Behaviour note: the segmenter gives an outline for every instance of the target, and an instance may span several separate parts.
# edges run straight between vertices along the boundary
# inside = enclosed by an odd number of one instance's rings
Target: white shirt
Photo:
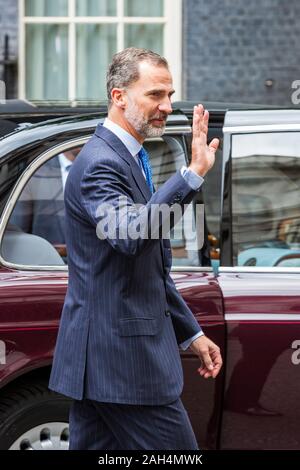
[[[71,161],[62,153],[61,152],[58,156],[61,170],[61,174],[62,178],[63,190],[65,187],[66,182],[69,172],[67,169],[68,166],[72,165],[72,161]]]

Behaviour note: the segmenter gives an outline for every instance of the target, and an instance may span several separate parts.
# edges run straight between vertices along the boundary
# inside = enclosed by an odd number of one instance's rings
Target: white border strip
[[[164,36],[164,54],[168,61],[173,78],[173,84],[175,91],[173,98],[172,96],[173,101],[181,101],[183,91],[182,88],[182,76],[183,72],[182,67],[182,27],[183,29],[182,20],[182,0],[165,0],[164,6],[165,8],[164,15],[165,19]]]
[[[254,313],[248,313],[242,314],[238,313],[236,314],[225,314],[225,321],[248,321],[246,320],[255,321],[295,321],[300,322],[300,314],[270,314],[258,313],[260,314]]]
[[[24,21],[25,9],[24,0],[19,0],[18,7],[18,25],[19,29],[18,42],[18,71],[19,69],[18,78],[18,98],[24,100],[26,95],[26,88],[25,65],[25,26]]]
[[[74,102],[76,98],[76,72],[77,74],[76,65],[76,40],[75,17],[76,11],[75,13],[76,7],[75,0],[70,0],[68,5],[69,9],[69,19],[70,19],[68,31],[68,98],[70,102]]]

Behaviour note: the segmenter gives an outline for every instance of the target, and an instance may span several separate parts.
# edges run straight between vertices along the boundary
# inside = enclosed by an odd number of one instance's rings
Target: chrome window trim
[[[68,266],[52,265],[25,265],[12,263],[5,260],[1,254],[1,250],[2,240],[12,211],[18,199],[26,184],[37,169],[52,157],[65,150],[80,145],[84,145],[90,138],[94,134],[89,134],[85,136],[69,140],[63,143],[59,144],[44,152],[31,163],[17,181],[10,195],[3,211],[0,227],[0,264],[5,267],[18,270],[27,271],[49,271],[68,272]],[[169,126],[166,130],[164,135],[184,134],[191,133],[191,126]],[[173,266],[170,270],[180,272],[186,271],[201,272],[212,272],[213,268],[207,267]]]
[[[287,268],[281,267],[252,267],[244,266],[226,267],[222,266],[218,268],[218,272],[221,273],[284,273],[299,273],[300,275],[300,268],[296,267],[295,268],[291,267],[290,268],[286,267]]]
[[[191,126],[187,125],[182,125],[184,126],[168,126],[166,127],[164,135],[173,134],[189,134],[193,131],[192,130]]]
[[[256,313],[234,313],[230,314],[225,314],[225,321],[248,321],[246,320],[255,321],[266,321],[264,320],[273,321],[295,321],[300,322],[300,314],[276,314]]]
[[[300,124],[272,124],[268,125],[239,126],[227,127],[223,127],[223,133],[236,134],[259,132],[269,132],[273,131],[280,132],[295,131],[299,131],[300,129]]]
[[[200,267],[194,266],[176,266],[176,265],[171,267],[171,272],[184,272],[188,271],[193,272],[213,272],[213,268],[211,267],[204,267],[198,266]]]

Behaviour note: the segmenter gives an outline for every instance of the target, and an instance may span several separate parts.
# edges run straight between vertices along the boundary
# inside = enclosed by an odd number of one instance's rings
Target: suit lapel
[[[136,183],[146,202],[151,198],[151,192],[142,173],[141,169],[131,154],[121,140],[113,133],[109,129],[105,128],[102,124],[98,124],[96,129],[95,134],[106,142],[125,162],[129,165],[134,179]]]

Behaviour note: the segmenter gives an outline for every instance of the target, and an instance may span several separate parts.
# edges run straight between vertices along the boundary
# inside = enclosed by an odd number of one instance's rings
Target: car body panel
[[[284,249],[285,244],[279,239],[261,242],[258,239],[257,246],[240,252],[235,263],[233,246],[236,229],[233,208],[233,179],[232,157],[234,136],[244,134],[252,135],[267,132],[293,132],[299,128],[299,110],[258,110],[254,111],[230,111],[226,114],[224,126],[223,181],[223,191],[221,253],[221,261],[218,273],[218,282],[223,295],[224,316],[227,328],[226,357],[226,373],[222,427],[220,439],[220,449],[300,449],[300,436],[296,430],[299,425],[300,414],[297,402],[300,384],[300,370],[295,351],[300,344],[300,271],[297,267],[298,252],[297,245]],[[260,228],[254,225],[251,229],[255,235],[255,228]],[[264,191],[268,194],[268,187],[266,183]]]
[[[50,273],[46,271],[33,272],[0,269],[0,301],[1,307],[0,330],[0,338],[6,344],[5,367],[0,367],[0,378],[1,388],[8,382],[32,369],[50,364],[52,360],[62,306],[67,286],[67,272]]]
[[[224,298],[224,310],[227,327],[227,342],[225,400],[221,444],[221,448],[284,449],[300,448],[300,436],[297,430],[300,420],[300,409],[297,403],[300,390],[300,369],[293,359],[295,342],[300,338],[300,274],[278,273],[220,273],[219,282]],[[272,410],[273,414],[255,415],[254,405],[259,404],[268,410]]]
[[[182,398],[191,420],[193,428],[196,434],[198,441],[209,448],[216,448],[217,444],[220,423],[222,399],[225,375],[223,369],[216,380],[202,381],[197,371],[199,367],[199,359],[190,351],[181,352],[185,383]],[[204,272],[177,272],[175,267],[172,275],[177,288],[194,314],[197,320],[203,329],[206,335],[214,341],[224,352],[225,348],[225,324],[223,314],[222,301],[222,297],[220,289],[212,271]]]

